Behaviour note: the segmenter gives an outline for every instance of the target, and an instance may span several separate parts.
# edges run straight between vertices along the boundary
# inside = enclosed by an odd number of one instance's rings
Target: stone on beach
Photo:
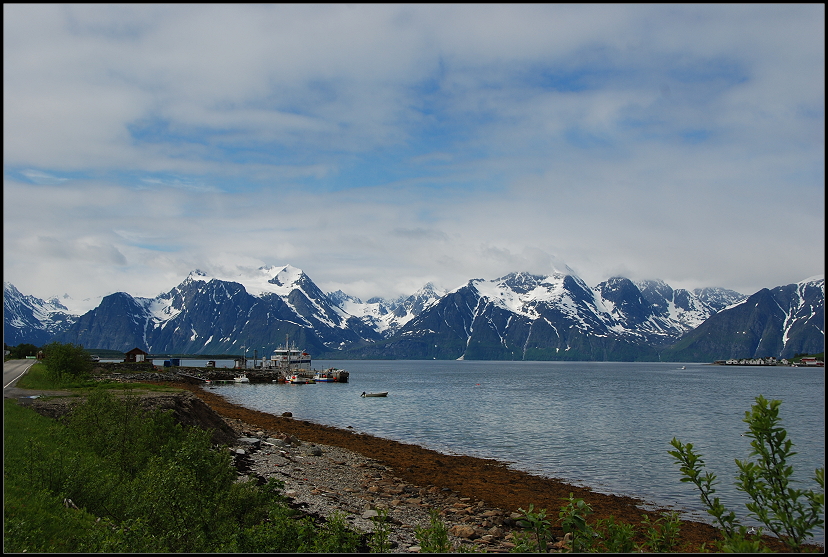
[[[459,522],[481,526],[477,541],[450,536],[453,545],[479,543],[483,535],[495,535],[490,528],[499,527],[504,537],[491,540],[496,545],[486,545],[486,552],[506,552],[510,549],[507,540],[517,521],[509,516],[532,503],[538,509],[547,509],[552,517],[570,495],[583,499],[593,507],[595,520],[613,516],[620,521],[638,525],[643,515],[657,520],[666,509],[654,508],[645,501],[630,497],[594,492],[588,488],[510,468],[508,463],[462,455],[446,455],[429,449],[339,428],[283,417],[238,406],[211,392],[194,385],[178,385],[195,393],[239,432],[254,424],[272,437],[292,435],[306,443],[323,446],[324,456],[314,458],[297,459],[288,465],[284,456],[272,455],[276,462],[263,463],[255,468],[287,483],[285,488],[299,492],[295,503],[308,503],[313,510],[313,499],[319,500],[320,515],[328,516],[330,512],[347,512],[350,525],[371,532],[373,525],[360,518],[368,504],[378,507],[381,502],[404,498],[381,492],[371,493],[366,491],[369,485],[380,485],[378,479],[392,480],[391,474],[399,476],[410,491],[418,495],[416,504],[404,504],[389,510],[389,515],[397,514],[403,523],[428,527],[430,523],[429,511],[449,508],[462,497],[469,498],[473,508],[471,514],[444,514],[442,518],[449,528]],[[709,550],[719,534],[712,525],[682,519],[681,535],[682,551],[697,552],[701,546]],[[332,506],[332,499],[319,495],[301,495],[309,492],[307,477],[318,485],[324,483],[313,474],[337,473],[352,478],[335,490],[344,496]],[[398,537],[399,551],[418,545],[410,531],[393,534]],[[562,539],[563,532],[556,520],[552,524],[553,543]],[[366,486],[362,472],[375,475]],[[419,518],[404,518],[403,513],[415,513]],[[303,473],[292,470],[294,466],[303,466]],[[261,455],[260,451],[253,455],[254,462]]]

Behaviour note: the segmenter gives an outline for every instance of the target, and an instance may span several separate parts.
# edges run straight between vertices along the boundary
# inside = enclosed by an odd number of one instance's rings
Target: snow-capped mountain
[[[805,353],[811,354],[825,352],[825,313],[824,276],[820,275],[792,284],[771,289],[763,289],[744,300],[723,309],[691,331],[661,356],[672,361],[706,361],[718,359],[767,357],[788,358]]]
[[[12,284],[4,282],[4,342],[10,346],[15,346],[21,343],[29,343],[38,346],[48,343],[54,334],[70,326],[77,318],[56,297],[46,301],[30,295],[24,295]]]
[[[545,276],[517,272],[494,280],[475,279],[445,295],[403,326],[386,344],[361,348],[360,353],[367,357],[382,351],[394,357],[412,354],[408,357],[477,359],[657,360],[659,348],[675,341],[692,328],[694,321],[701,322],[718,311],[712,305],[704,302],[696,294],[674,290],[661,281],[646,281],[646,293],[628,278],[614,277],[591,289],[568,269]],[[744,298],[739,293],[722,291],[721,297],[736,300]]]
[[[391,301],[378,297],[369,299],[366,303],[341,291],[329,294],[330,301],[346,313],[358,317],[369,327],[375,330],[386,339],[393,336],[396,332],[401,327],[437,302],[446,292],[438,288],[431,283],[427,284],[411,296],[403,296]]]
[[[620,332],[625,330],[632,334],[637,334],[652,344],[659,345],[675,342],[678,338],[696,327],[726,306],[745,299],[744,295],[734,291],[721,288],[696,289],[692,292],[682,289],[674,289],[661,280],[648,280],[634,282],[622,277],[613,277],[593,288],[596,293],[596,307],[600,312],[608,314],[606,318],[608,323]]]
[[[635,282],[616,276],[591,288],[568,268],[545,276],[516,272],[494,280],[475,279],[447,293],[429,283],[415,294],[392,300],[373,298],[366,302],[340,291],[326,294],[300,269],[289,266],[263,267],[246,276],[220,278],[195,270],[175,288],[154,298],[138,298],[122,292],[105,297],[97,308],[65,322],[49,340],[78,343],[89,347],[128,350],[136,346],[154,353],[231,354],[265,354],[289,340],[318,357],[354,358],[580,360],[610,361],[676,359],[703,361],[724,358],[725,347],[710,340],[728,338],[741,358],[756,355],[785,355],[792,351],[807,351],[824,344],[824,279],[819,278],[759,292],[750,297],[718,287],[686,291],[657,280]],[[10,285],[6,286],[6,330],[25,320],[8,321],[16,299],[25,298]],[[744,331],[764,322],[756,344],[733,342],[733,338],[746,339]],[[694,334],[715,330],[702,340]],[[742,312],[754,320],[748,325],[743,322]],[[745,310],[754,298],[756,310]],[[39,322],[32,311],[28,323]]]
[[[245,277],[247,284],[215,278],[199,270],[194,271],[180,284],[168,292],[151,299],[134,297],[122,292],[106,297],[98,308],[80,317],[77,323],[54,339],[61,342],[72,342],[94,347],[127,350],[136,346],[148,351],[159,353],[219,354],[224,353],[268,353],[286,341],[319,354],[344,349],[358,342],[380,340],[381,336],[358,319],[330,303],[328,297],[299,269],[289,265],[282,267],[262,267],[254,277]]]

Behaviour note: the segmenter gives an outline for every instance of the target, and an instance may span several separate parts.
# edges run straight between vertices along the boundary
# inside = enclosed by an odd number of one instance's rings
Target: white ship
[[[264,360],[262,365],[266,368],[277,369],[283,369],[287,370],[301,368],[309,369],[311,365],[311,356],[303,350],[292,348],[280,348],[275,349],[269,360]]]

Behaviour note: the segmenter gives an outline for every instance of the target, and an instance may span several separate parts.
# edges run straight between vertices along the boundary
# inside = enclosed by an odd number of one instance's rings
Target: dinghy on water
[[[386,397],[388,393],[389,392],[368,393],[364,392],[359,396],[364,397]]]

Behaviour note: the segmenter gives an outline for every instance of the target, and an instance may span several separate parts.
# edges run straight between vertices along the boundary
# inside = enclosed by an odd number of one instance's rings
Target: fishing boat
[[[389,392],[385,392],[369,393],[364,392],[359,396],[364,397],[387,397],[388,393]]]
[[[343,383],[348,382],[349,372],[341,369],[333,368],[329,368],[323,371],[317,371],[314,376],[314,380],[317,382],[338,382]]]
[[[249,383],[249,378],[245,375],[247,374],[242,374],[234,378],[234,382],[239,383]]]
[[[302,375],[298,374],[294,374],[287,377],[286,383],[297,384],[306,384],[315,383],[314,379],[306,377]]]

